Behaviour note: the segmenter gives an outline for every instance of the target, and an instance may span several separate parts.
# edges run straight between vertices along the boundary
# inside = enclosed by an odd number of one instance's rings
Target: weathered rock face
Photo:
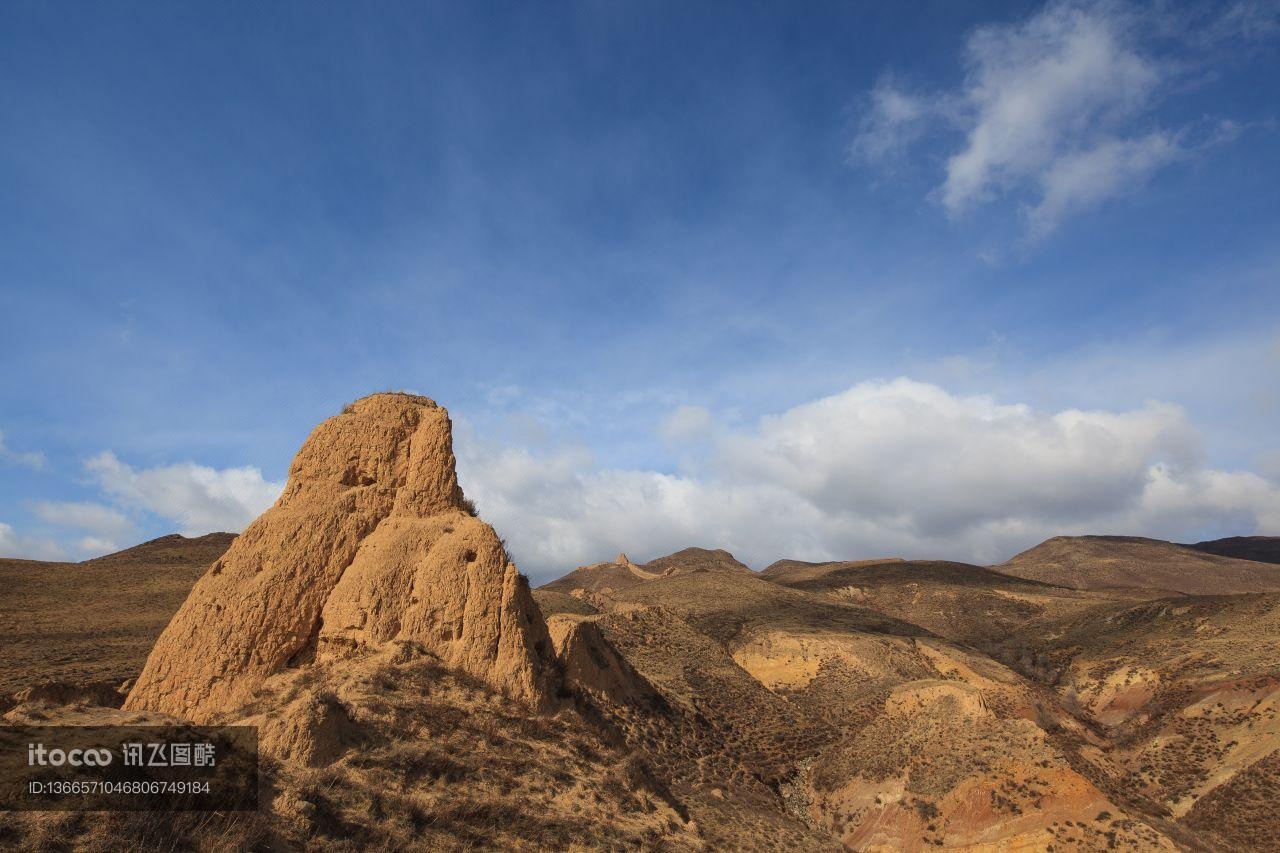
[[[651,706],[660,701],[652,685],[629,664],[606,639],[594,619],[570,614],[556,614],[548,618],[548,628],[562,665],[565,684],[569,689],[581,691],[598,698],[617,703]]]
[[[448,413],[427,398],[403,394],[379,394],[361,399],[315,429],[294,460],[286,487],[276,504],[254,522],[200,580],[159,639],[124,707],[160,711],[200,722],[244,704],[265,678],[293,666],[351,654],[392,641],[408,642],[536,707],[549,703],[553,653],[544,622],[527,586],[490,526],[472,516],[457,483]]]

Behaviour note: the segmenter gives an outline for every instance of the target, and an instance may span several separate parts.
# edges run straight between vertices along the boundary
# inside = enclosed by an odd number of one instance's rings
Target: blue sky
[[[269,503],[309,428],[358,395],[393,387],[428,393],[454,413],[463,484],[536,578],[624,549],[641,558],[688,544],[724,545],[758,565],[782,556],[932,555],[995,561],[1051,532],[1129,532],[1183,538],[1280,530],[1280,14],[1275,3],[701,4],[16,4],[0,9],[0,552],[77,559],[164,533],[240,526]]]

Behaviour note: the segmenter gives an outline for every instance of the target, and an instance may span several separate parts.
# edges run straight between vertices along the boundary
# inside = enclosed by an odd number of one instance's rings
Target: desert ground
[[[28,850],[660,849],[665,850],[1278,850],[1280,777],[1280,538],[1242,537],[1188,545],[1118,536],[1057,537],[995,566],[862,555],[823,564],[781,559],[757,572],[721,549],[693,547],[641,564],[620,553],[533,590],[456,481],[448,413],[423,396],[381,394],[361,399],[318,427],[297,454],[282,498],[242,534],[163,538],[81,564],[0,559],[0,623],[7,637],[0,663],[0,709],[9,723],[239,723],[259,726],[263,785],[257,813],[0,813],[0,847]]]

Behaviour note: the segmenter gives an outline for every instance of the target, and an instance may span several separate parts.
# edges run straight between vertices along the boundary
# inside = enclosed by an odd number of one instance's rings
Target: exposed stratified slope
[[[652,580],[595,600],[606,611],[594,618],[603,635],[666,701],[670,718],[606,707],[601,711],[672,778],[678,797],[696,801],[712,786],[734,807],[753,802],[751,815],[783,814],[829,832],[854,849],[920,849],[938,844],[1043,849],[1052,844],[1106,847],[1109,838],[1122,846],[1170,850],[1170,841],[1139,812],[1127,812],[1075,767],[1070,745],[1088,735],[1047,692],[995,661],[953,644],[917,625],[850,602],[742,574],[704,572]],[[763,780],[766,790],[744,787],[740,780]]]
[[[1054,537],[994,567],[1002,573],[1077,589],[1095,590],[1125,588],[1184,594],[1226,594],[1280,590],[1280,566],[1230,558],[1163,541],[1134,537],[1102,536]]]
[[[171,534],[113,554],[79,563],[0,559],[0,629],[4,634],[4,654],[0,656],[0,707],[16,692],[35,687],[41,694],[67,698],[90,694],[104,702],[121,683],[138,675],[154,642],[197,580],[234,540],[233,534],[216,533],[194,538]]]
[[[1280,813],[1260,810],[1253,793],[1276,784],[1275,768],[1280,749],[1280,594],[1246,594],[1229,596],[1188,596],[1096,610],[1054,626],[1042,626],[1015,634],[1007,643],[1028,651],[1040,676],[1053,685],[1065,705],[1093,724],[1110,748],[1080,751],[1082,756],[1117,780],[1116,796],[1153,799],[1182,825],[1236,849],[1274,849],[1280,834]],[[1266,837],[1268,844],[1258,848],[1258,839]]]
[[[1266,563],[1280,563],[1280,537],[1270,536],[1239,536],[1201,542],[1185,546],[1196,550],[1221,556]]]

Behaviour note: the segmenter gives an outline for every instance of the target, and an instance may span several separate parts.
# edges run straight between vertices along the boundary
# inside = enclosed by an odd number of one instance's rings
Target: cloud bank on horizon
[[[101,499],[94,501],[31,501],[31,511],[54,535],[20,535],[11,525],[0,523],[0,555],[52,560],[83,559],[113,552],[138,543],[144,529],[156,523],[187,536],[197,536],[212,532],[240,532],[277,499],[285,483],[265,480],[260,469],[252,466],[218,469],[190,462],[139,469],[124,463],[108,450],[82,461],[82,469]]]
[[[651,558],[693,544],[727,548],[756,569],[783,557],[818,560],[891,556],[953,558],[992,564],[1055,534],[1122,533],[1174,539],[1198,532],[1280,531],[1280,483],[1253,472],[1216,470],[1204,463],[1199,432],[1178,406],[1153,402],[1132,411],[1043,411],[978,395],[957,395],[931,383],[900,378],[890,381],[870,381],[761,419],[744,429],[729,429],[710,410],[686,405],[672,410],[658,428],[661,438],[680,449],[687,463],[674,472],[600,466],[585,446],[534,447],[492,443],[463,425],[455,441],[463,487],[506,539],[523,570],[542,581],[622,550]],[[82,463],[100,491],[102,502],[41,502],[35,506],[39,518],[76,534],[75,548],[84,555],[106,552],[131,544],[141,512],[158,517],[187,535],[240,530],[273,503],[285,484],[267,481],[256,467],[217,470],[190,462],[138,470],[106,450]],[[0,552],[47,558],[67,556],[54,540],[23,540],[7,525],[0,528]]]
[[[493,445],[466,435],[458,443],[461,480],[487,519],[506,536],[523,568],[544,580],[622,550],[651,558],[692,544],[727,548],[756,569],[783,557],[818,560],[903,556],[998,562],[1053,535],[1080,533],[1134,534],[1173,539],[1199,533],[1280,530],[1280,483],[1248,471],[1217,471],[1204,463],[1198,432],[1178,406],[1153,403],[1132,411],[1040,411],[1023,404],[1002,404],[987,396],[957,396],[936,385],[903,378],[869,382],[761,419],[744,430],[725,429],[707,410],[676,408],[664,424],[663,434],[690,450],[690,465],[673,472],[594,466],[585,447],[545,450]]]

